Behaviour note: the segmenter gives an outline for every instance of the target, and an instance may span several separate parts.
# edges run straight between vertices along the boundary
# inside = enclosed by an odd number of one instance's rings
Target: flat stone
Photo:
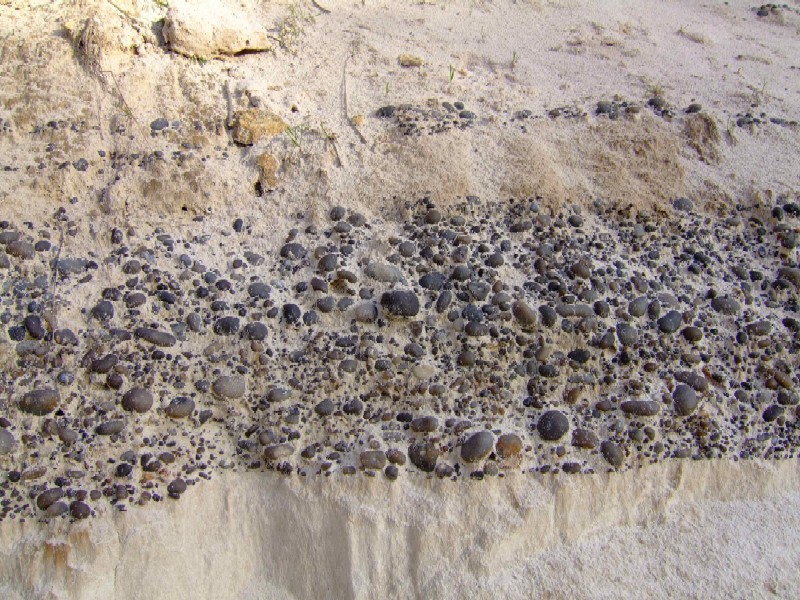
[[[422,416],[424,417],[419,417],[412,420],[410,426],[412,431],[420,433],[428,433],[436,431],[439,427],[439,423],[437,418],[433,416]]]
[[[711,300],[711,305],[713,309],[721,314],[732,316],[738,314],[741,310],[741,306],[738,301],[726,296],[718,296]]]
[[[620,407],[624,413],[631,415],[647,417],[659,414],[660,410],[660,405],[658,402],[650,400],[629,400],[621,403]]]
[[[405,283],[405,279],[401,271],[396,266],[378,263],[371,263],[365,267],[364,272],[368,277],[384,283]]]
[[[272,50],[273,45],[268,34],[271,24],[262,22],[257,13],[245,9],[243,5],[233,5],[222,0],[170,0],[169,7],[161,34],[171,50],[191,58],[212,58],[227,55],[234,55],[244,52]]]
[[[70,513],[72,517],[76,519],[81,520],[88,518],[91,514],[91,508],[85,502],[81,501],[73,501],[70,505]]]
[[[237,399],[243,397],[246,392],[246,382],[244,378],[240,376],[221,376],[212,384],[212,391],[217,397],[227,399]]]
[[[99,435],[107,436],[121,433],[125,426],[125,421],[117,419],[119,420],[112,420],[106,421],[102,423],[96,428],[95,432]]]
[[[55,389],[49,388],[45,388],[31,391],[25,394],[19,404],[19,408],[23,411],[34,415],[41,416],[54,411],[59,401],[59,394]]]
[[[4,428],[0,428],[0,455],[10,454],[16,449],[17,443],[12,433]]]
[[[17,240],[10,243],[6,246],[6,252],[10,255],[25,260],[32,259],[35,255],[35,250],[33,245],[23,240]]]
[[[175,336],[167,332],[145,327],[140,327],[135,330],[136,337],[159,347],[169,347],[173,346],[178,342]]]

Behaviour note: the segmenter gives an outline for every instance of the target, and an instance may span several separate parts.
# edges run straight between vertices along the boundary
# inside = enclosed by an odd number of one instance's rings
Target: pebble
[[[735,300],[726,296],[718,296],[711,300],[711,305],[714,310],[722,314],[734,316],[741,311],[741,305]]]
[[[69,508],[71,516],[75,519],[82,520],[88,518],[91,514],[91,509],[88,504],[82,501],[72,501]]]
[[[658,327],[661,332],[669,334],[676,332],[681,326],[683,319],[682,314],[674,310],[670,310],[663,316],[658,319],[657,322]]]
[[[521,300],[517,300],[512,305],[512,314],[519,324],[524,327],[532,327],[536,325],[537,321],[536,312],[531,307]]]
[[[634,346],[638,341],[638,332],[636,328],[626,323],[618,323],[616,328],[617,336],[621,344],[626,347]]]
[[[600,448],[602,456],[604,457],[609,464],[616,468],[622,466],[625,457],[624,452],[618,445],[608,440],[601,442]]]
[[[578,428],[573,431],[571,442],[573,446],[585,449],[592,449],[596,448],[599,442],[598,437],[591,431],[584,429]]]
[[[135,387],[129,390],[124,394],[121,402],[123,409],[130,412],[145,413],[151,409],[154,400],[151,392],[145,388]]]
[[[95,430],[98,435],[108,436],[117,434],[121,433],[125,426],[125,422],[122,420],[110,420],[102,423]]]
[[[393,316],[402,317],[414,317],[419,313],[420,307],[419,299],[414,292],[405,290],[394,290],[383,293],[381,300],[381,305],[386,312]]]
[[[676,386],[672,395],[676,414],[680,416],[689,416],[694,412],[697,406],[698,402],[697,394],[693,388],[685,383],[681,383]]]
[[[408,455],[411,463],[423,472],[433,472],[435,468],[440,455],[439,449],[431,442],[421,442],[409,445]]]
[[[562,412],[555,410],[550,410],[541,415],[537,423],[537,430],[542,439],[549,441],[558,441],[569,431],[569,420]]]
[[[492,452],[495,441],[493,434],[489,431],[484,430],[473,434],[468,438],[461,447],[461,457],[465,462],[470,463],[479,462],[485,458]]]
[[[167,332],[145,327],[140,327],[135,330],[135,336],[158,347],[169,347],[173,346],[178,342],[175,336]]]
[[[361,453],[360,460],[361,467],[365,469],[382,470],[386,464],[387,458],[383,451],[375,450],[368,450]]]
[[[48,414],[55,410],[60,400],[58,392],[51,388],[43,388],[30,391],[23,396],[19,404],[19,408],[23,411],[35,415],[40,416]]]
[[[523,443],[521,438],[518,435],[511,433],[499,435],[496,445],[496,453],[502,458],[509,458],[520,454],[523,448]]]
[[[648,417],[658,415],[660,412],[660,405],[658,402],[650,400],[629,400],[621,403],[620,408],[627,414],[638,416]]]
[[[212,388],[213,393],[218,397],[224,399],[235,399],[242,398],[246,392],[246,381],[243,377],[237,376],[221,376],[213,383]]]
[[[12,433],[4,428],[0,427],[0,455],[4,455],[12,453],[16,449],[17,443]]]
[[[180,396],[172,400],[165,409],[166,415],[174,419],[180,419],[188,417],[192,414],[195,408],[195,402],[190,397]]]

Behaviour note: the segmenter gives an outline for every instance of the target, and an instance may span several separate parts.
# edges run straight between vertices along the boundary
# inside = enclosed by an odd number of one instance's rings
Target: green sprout
[[[452,83],[455,73],[455,69],[452,64],[449,67],[449,82]]]
[[[302,151],[302,143],[304,128],[302,124],[292,127],[288,127],[285,131],[287,136],[293,145]]]

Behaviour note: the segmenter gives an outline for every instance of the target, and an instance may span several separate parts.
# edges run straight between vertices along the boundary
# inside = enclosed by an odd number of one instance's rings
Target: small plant
[[[518,54],[516,50],[514,50],[512,56],[511,65],[511,67],[512,71],[516,67],[518,60]]]
[[[322,121],[320,124],[320,129],[324,136],[327,140],[332,142],[336,140],[338,136],[333,132],[328,130]]]
[[[385,94],[388,98],[390,90],[390,85],[389,81],[386,81],[385,88]]]
[[[280,22],[275,38],[281,48],[292,54],[296,54],[300,40],[304,32],[304,23],[314,23],[314,16],[307,8],[302,0],[296,0],[289,5],[288,12],[288,16]]]
[[[449,67],[449,82],[452,83],[455,73],[455,69],[452,64]]]
[[[726,139],[730,145],[735,145],[738,141],[735,134],[736,126],[736,122],[733,118],[729,116],[727,120],[726,127]]]
[[[646,91],[649,97],[663,98],[664,94],[664,89],[662,85],[658,83],[653,83],[648,86]]]
[[[285,131],[286,135],[294,146],[298,148],[298,150],[302,151],[302,143],[304,130],[304,126],[300,124],[292,127],[288,127]]]

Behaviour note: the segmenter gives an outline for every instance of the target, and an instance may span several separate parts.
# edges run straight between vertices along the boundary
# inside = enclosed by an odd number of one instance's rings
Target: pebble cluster
[[[163,229],[105,231],[109,253],[64,254],[64,238],[80,227],[62,207],[50,223],[0,223],[0,346],[4,367],[0,375],[0,518],[87,518],[102,498],[119,508],[175,497],[220,469],[266,469],[309,477],[363,474],[394,480],[418,471],[443,478],[504,476],[507,472],[590,473],[683,458],[793,458],[800,443],[797,385],[800,332],[799,198],[778,197],[765,215],[739,205],[724,219],[706,217],[688,197],[675,199],[670,216],[625,218],[598,200],[589,210],[547,214],[536,199],[484,199],[470,195],[444,210],[426,198],[408,202],[406,222],[369,222],[362,214],[333,206],[323,224],[299,216],[287,239],[272,242],[255,225],[237,219],[224,234],[183,237]],[[62,325],[59,313],[78,309],[83,319]]]

